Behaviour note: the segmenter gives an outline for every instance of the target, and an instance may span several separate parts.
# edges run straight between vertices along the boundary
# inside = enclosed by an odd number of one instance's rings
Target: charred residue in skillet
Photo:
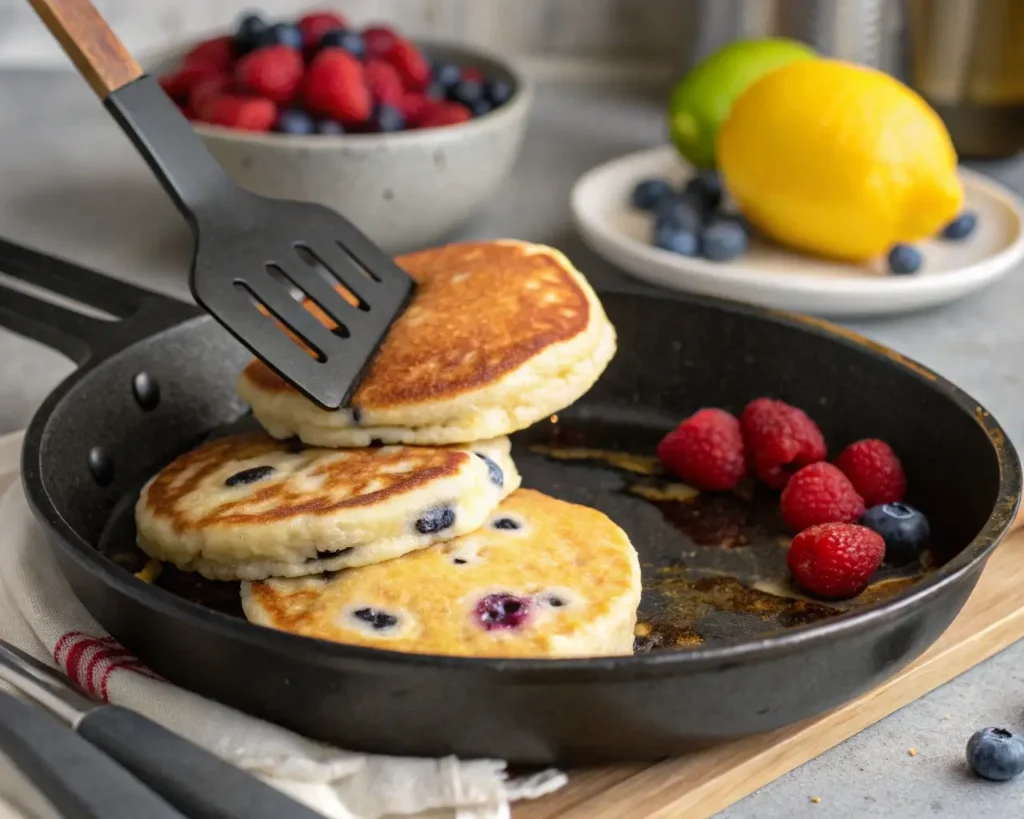
[[[791,583],[785,562],[791,535],[778,513],[778,494],[746,481],[733,493],[701,493],[667,474],[652,453],[663,430],[569,419],[564,413],[558,424],[542,425],[514,437],[514,457],[528,486],[604,511],[626,531],[640,555],[644,588],[638,616],[635,645],[637,653],[754,638],[826,619],[891,597],[921,577],[926,568],[915,566],[899,570],[883,567],[867,590],[852,600],[828,601],[807,598]]]

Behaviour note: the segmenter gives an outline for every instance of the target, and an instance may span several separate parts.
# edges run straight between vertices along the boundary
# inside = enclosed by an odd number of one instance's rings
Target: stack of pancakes
[[[396,260],[418,282],[415,298],[392,327],[347,408],[332,412],[317,407],[256,359],[243,370],[237,389],[265,431],[215,439],[178,458],[145,485],[135,509],[139,546],[151,557],[217,580],[241,580],[242,607],[249,621],[307,636],[409,652],[479,656],[591,656],[631,652],[640,587],[638,558],[626,535],[602,513],[522,489],[507,436],[566,407],[592,387],[615,352],[615,332],[588,283],[564,256],[551,248],[510,241],[450,245],[405,256]]]

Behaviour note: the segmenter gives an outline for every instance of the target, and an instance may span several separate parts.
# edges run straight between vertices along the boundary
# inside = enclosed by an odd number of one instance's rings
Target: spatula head
[[[394,319],[400,314],[414,290],[413,280],[350,222],[329,209],[317,205],[268,199],[235,189],[206,208],[194,208],[196,248],[191,280],[194,299],[267,365],[316,404],[331,411],[346,404]]]

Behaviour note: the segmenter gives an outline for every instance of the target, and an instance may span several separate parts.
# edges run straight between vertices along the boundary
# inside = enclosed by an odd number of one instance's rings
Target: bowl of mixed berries
[[[230,32],[178,47],[146,64],[227,172],[242,186],[262,195],[325,204],[352,220],[383,248],[396,253],[437,243],[479,211],[497,191],[514,164],[523,136],[532,95],[529,84],[504,60],[464,46],[412,42],[390,26],[355,27],[336,11],[313,11],[293,20],[273,21],[256,14],[245,14]]]

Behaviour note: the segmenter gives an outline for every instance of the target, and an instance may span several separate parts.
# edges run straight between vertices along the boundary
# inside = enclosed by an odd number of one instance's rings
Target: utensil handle
[[[0,692],[0,748],[50,802],[62,816],[73,819],[184,819],[183,815],[135,779],[125,770],[50,715],[4,692]]]
[[[29,0],[31,5],[71,59],[80,73],[99,98],[104,99],[111,93],[143,75],[142,70],[98,12],[88,0]]]
[[[115,706],[105,706],[89,711],[76,726],[79,734],[117,761],[169,802],[193,819],[323,819],[322,815],[291,799],[265,783],[135,712]]]

